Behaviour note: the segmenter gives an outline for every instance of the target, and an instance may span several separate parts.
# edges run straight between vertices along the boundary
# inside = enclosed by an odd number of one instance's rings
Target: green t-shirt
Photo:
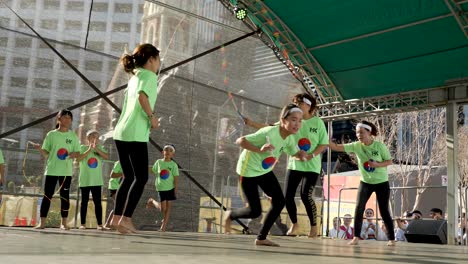
[[[41,148],[49,153],[48,157],[45,171],[45,175],[54,176],[72,176],[73,172],[73,160],[68,158],[69,153],[76,152],[80,152],[80,145],[79,140],[77,136],[74,132],[70,130],[66,132],[61,132],[58,130],[53,130],[48,132]]]
[[[79,187],[98,186],[103,186],[102,167],[102,158],[97,152],[91,151],[79,164],[80,169],[79,180]],[[81,149],[80,153],[82,154],[88,150],[89,146],[85,145],[81,145]],[[96,147],[101,151],[107,153],[101,145]]]
[[[158,78],[155,73],[139,67],[135,72],[135,75],[129,80],[126,92],[121,115],[115,127],[113,137],[117,140],[130,142],[134,141],[139,142],[148,142],[150,133],[151,123],[146,113],[145,113],[138,100],[140,92],[146,93],[152,112],[157,98],[157,82]]]
[[[238,160],[236,171],[240,176],[247,177],[254,177],[263,175],[271,171],[283,151],[291,155],[297,153],[297,150],[290,152],[288,151],[291,149],[295,150],[293,138],[289,136],[285,139],[282,138],[280,134],[280,129],[278,125],[273,126],[268,126],[260,129],[253,134],[245,136],[245,139],[255,146],[260,148],[267,143],[267,136],[269,139],[269,143],[273,145],[275,148],[272,152],[268,151],[263,153],[258,153],[243,149]]]
[[[158,159],[153,166],[152,170],[156,177],[155,185],[157,191],[166,191],[171,190],[175,188],[174,183],[174,177],[178,177],[179,173],[177,164],[172,160],[168,162],[164,161],[164,159]]]
[[[1,148],[0,151],[0,164],[4,164],[5,162],[4,163],[4,158]]]
[[[296,149],[290,149],[289,152],[292,152],[302,150],[306,151],[307,153],[311,153],[320,145],[328,145],[329,141],[326,129],[324,124],[322,120],[318,117],[313,117],[305,121],[303,118],[301,127],[297,134],[291,136],[297,144],[293,147]],[[288,164],[288,169],[293,170],[306,172],[310,172],[321,173],[321,159],[320,154],[312,159],[307,161],[301,161],[296,159],[292,157],[289,157]]]
[[[110,190],[117,190],[120,186],[120,182],[122,178],[120,177],[118,178],[110,178],[108,186],[109,191]],[[112,170],[113,173],[123,173],[122,168],[119,161],[116,161]]]
[[[358,141],[344,145],[345,152],[349,153],[355,153],[357,157],[358,161],[358,167],[361,173],[361,181],[371,184],[376,184],[388,181],[388,176],[387,167],[371,168],[367,166],[367,162],[371,159],[378,162],[386,161],[392,159],[390,153],[388,149],[383,143],[378,141],[374,141],[371,145],[368,146]]]

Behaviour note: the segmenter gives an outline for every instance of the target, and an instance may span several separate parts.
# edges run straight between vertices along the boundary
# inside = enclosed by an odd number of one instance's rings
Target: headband
[[[309,99],[305,98],[303,98],[302,101],[310,106],[312,105],[312,103]]]
[[[167,148],[173,149],[172,150],[175,154],[175,150],[174,146],[170,145],[165,145],[163,148],[163,150]]]
[[[297,107],[294,107],[285,112],[284,116],[282,117],[285,118],[290,114],[296,112],[298,112],[303,113],[301,109]]]
[[[356,129],[363,128],[367,129],[368,131],[372,131],[372,127],[368,125],[362,123],[358,123],[356,127]]]

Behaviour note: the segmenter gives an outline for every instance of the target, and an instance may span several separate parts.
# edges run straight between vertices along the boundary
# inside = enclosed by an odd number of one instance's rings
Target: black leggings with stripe
[[[264,191],[264,193],[272,198],[270,210],[266,214],[262,227],[256,239],[262,240],[266,239],[268,233],[275,221],[279,216],[285,204],[285,200],[279,183],[273,172],[269,172],[263,175],[255,177],[241,177],[241,186],[248,203],[248,207],[232,210],[230,217],[232,220],[240,218],[256,218],[261,215],[262,211],[258,186]]]
[[[313,192],[316,182],[318,178],[319,174],[314,172],[306,172],[293,170],[289,170],[286,177],[285,190],[286,208],[292,223],[297,223],[297,210],[295,200],[295,196],[297,188],[301,182],[301,188],[300,195],[310,221],[311,226],[317,226],[317,210],[316,205],[313,198]]]
[[[116,196],[114,214],[119,216],[122,215],[126,217],[132,217],[134,211],[142,195],[145,185],[148,180],[148,153],[147,142],[128,142],[116,140],[115,141],[124,177],[118,190]]]

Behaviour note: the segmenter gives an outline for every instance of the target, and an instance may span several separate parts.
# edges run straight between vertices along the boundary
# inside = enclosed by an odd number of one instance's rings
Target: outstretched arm
[[[331,150],[339,152],[345,152],[344,145],[342,144],[336,144],[335,142],[331,142],[330,141],[329,146],[331,149]]]
[[[259,123],[258,123],[254,121],[249,118],[245,117],[244,119],[244,123],[249,126],[254,128],[258,129],[268,126],[267,124]]]

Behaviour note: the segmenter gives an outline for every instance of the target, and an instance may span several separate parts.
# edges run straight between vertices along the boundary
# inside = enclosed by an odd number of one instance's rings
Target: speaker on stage
[[[414,220],[409,223],[405,232],[405,237],[408,242],[419,243],[442,244],[447,244],[447,221],[443,220]]]

